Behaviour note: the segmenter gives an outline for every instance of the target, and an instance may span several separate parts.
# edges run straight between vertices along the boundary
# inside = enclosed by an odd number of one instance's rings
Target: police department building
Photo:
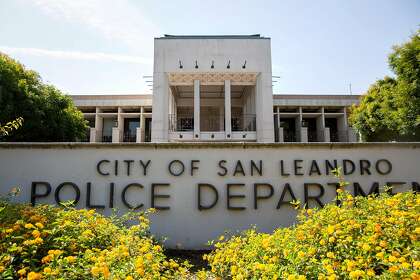
[[[358,142],[358,137],[347,122],[348,109],[353,104],[358,104],[359,95],[273,95],[272,87],[273,83],[270,39],[259,35],[239,36],[179,36],[165,35],[154,40],[153,94],[131,95],[73,95],[74,102],[83,113],[90,125],[85,141],[94,143],[101,142],[119,143],[124,142],[232,142]]]

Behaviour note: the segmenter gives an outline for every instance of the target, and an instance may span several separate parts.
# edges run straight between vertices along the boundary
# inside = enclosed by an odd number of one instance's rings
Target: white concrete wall
[[[18,200],[24,202],[31,202],[31,182],[48,182],[53,189],[47,197],[37,199],[35,203],[54,203],[54,193],[62,182],[72,182],[80,188],[81,198],[77,207],[86,207],[87,181],[92,183],[91,204],[105,205],[105,213],[109,213],[109,191],[111,182],[115,184],[114,207],[128,211],[121,199],[122,189],[130,183],[140,183],[145,189],[132,188],[127,193],[127,201],[132,204],[144,203],[143,209],[151,207],[151,184],[171,184],[156,188],[157,194],[171,197],[155,199],[158,206],[169,206],[170,210],[159,210],[152,217],[152,232],[159,237],[167,237],[167,245],[173,248],[196,249],[205,248],[207,241],[215,238],[226,230],[234,231],[246,229],[255,224],[262,231],[271,231],[278,226],[288,226],[294,222],[296,212],[287,203],[276,209],[280,197],[286,183],[289,183],[297,199],[304,201],[304,183],[320,183],[326,192],[320,199],[324,203],[331,201],[335,194],[335,187],[326,184],[337,181],[331,176],[325,175],[325,160],[337,160],[340,166],[344,159],[351,160],[357,165],[353,174],[344,177],[349,183],[358,182],[367,193],[373,182],[378,182],[381,186],[389,182],[406,182],[402,185],[395,186],[394,192],[410,189],[412,182],[420,182],[418,167],[420,163],[420,143],[344,144],[198,144],[35,144],[1,143],[0,148],[0,194],[5,195],[13,186],[20,186],[22,190]],[[219,200],[212,209],[200,211],[197,206],[198,183],[206,183],[214,185],[219,194]],[[272,185],[274,193],[270,198],[257,200],[258,209],[254,208],[253,188],[255,183]],[[167,167],[172,160],[182,161],[185,165],[185,172],[178,176],[171,175]],[[234,207],[246,207],[242,210],[227,210],[227,184],[245,184],[231,188],[233,195],[244,195],[244,197],[229,199]],[[386,175],[379,174],[375,169],[375,162],[386,158],[392,165],[392,171]],[[262,161],[262,176],[255,172],[252,176],[250,169],[251,159],[258,164]],[[59,194],[63,200],[74,199],[74,194],[67,185]],[[362,174],[359,166],[360,160],[369,160],[371,174]],[[323,175],[309,174],[312,160],[316,160]],[[97,165],[102,159],[111,161],[102,166],[101,171],[111,173],[105,176],[98,173]],[[245,174],[233,174],[238,161],[241,161]],[[206,190],[203,194],[203,203],[211,203],[213,196]],[[145,162],[152,160],[145,176],[139,160]],[[217,175],[225,170],[219,166],[221,160],[226,160],[227,175],[223,176]],[[321,190],[311,185],[308,189],[310,195],[315,195]],[[258,192],[261,196],[268,195],[267,187],[258,187]],[[294,175],[293,168],[297,159],[298,172],[304,175]],[[283,161],[287,175],[280,172],[280,161]],[[132,160],[129,176],[127,173],[127,163],[123,160]],[[191,160],[199,160],[192,164],[197,167],[191,174]],[[118,161],[118,175],[114,175],[115,161]],[[310,207],[317,206],[314,200],[309,200]],[[45,189],[40,187],[35,192],[42,193]],[[291,200],[289,194],[285,198]]]
[[[255,72],[259,73],[255,97],[257,121],[257,137],[259,142],[274,142],[272,109],[273,105],[272,96],[271,73],[271,54],[270,39],[266,38],[254,39],[208,39],[202,38],[192,39],[156,38],[154,48],[153,100],[152,137],[152,142],[164,142],[168,141],[167,121],[168,111],[167,97],[169,87],[166,73],[175,72]],[[246,59],[246,69],[241,68]],[[179,69],[179,61],[182,62],[183,68]],[[209,68],[214,60],[214,69]],[[198,69],[194,68],[196,60],[198,65]],[[230,69],[227,69],[227,65],[230,60]]]

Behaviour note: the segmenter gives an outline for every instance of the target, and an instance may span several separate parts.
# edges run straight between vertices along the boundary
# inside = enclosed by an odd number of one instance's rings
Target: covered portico
[[[219,72],[183,73],[168,73],[169,96],[169,141],[256,141],[255,93],[258,73],[249,72],[239,73],[232,72],[224,73]]]

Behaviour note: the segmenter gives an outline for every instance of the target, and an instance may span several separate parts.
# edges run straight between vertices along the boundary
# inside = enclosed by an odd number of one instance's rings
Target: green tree
[[[82,114],[74,105],[72,99],[53,86],[43,83],[39,74],[34,71],[26,69],[22,64],[15,60],[4,54],[0,53],[0,123],[22,117],[25,121],[24,125],[17,131],[2,138],[3,141],[75,141],[83,139],[86,135],[87,125]]]
[[[367,92],[362,98],[359,106],[353,106],[350,121],[354,128],[359,131],[365,141],[420,141],[420,29],[411,38],[411,40],[399,46],[395,46],[388,59],[390,68],[395,74],[395,78],[387,77],[372,84]]]

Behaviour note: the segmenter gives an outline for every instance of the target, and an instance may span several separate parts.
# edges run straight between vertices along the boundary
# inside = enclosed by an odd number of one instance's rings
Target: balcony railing
[[[346,131],[330,131],[330,141],[333,142],[347,142],[349,141],[348,132]]]
[[[194,119],[192,115],[181,115],[169,114],[169,131],[194,131]],[[245,115],[231,116],[231,123],[232,131],[256,131],[256,114],[243,114]],[[200,122],[200,126],[202,131],[225,131],[225,120],[224,115],[219,115],[215,114],[217,115],[201,116]]]
[[[256,115],[254,114],[242,114],[244,115],[232,116],[231,121],[232,127],[232,131],[256,131]]]
[[[128,132],[125,132],[123,135],[123,142],[136,142],[136,135]]]
[[[284,130],[283,134],[284,138],[283,141],[286,142],[297,142],[296,132],[292,130]]]
[[[102,142],[109,143],[113,142],[112,141],[112,136],[110,135],[103,135],[102,140]]]
[[[170,114],[169,117],[169,131],[193,131],[194,127],[194,120],[193,115],[180,115]]]

